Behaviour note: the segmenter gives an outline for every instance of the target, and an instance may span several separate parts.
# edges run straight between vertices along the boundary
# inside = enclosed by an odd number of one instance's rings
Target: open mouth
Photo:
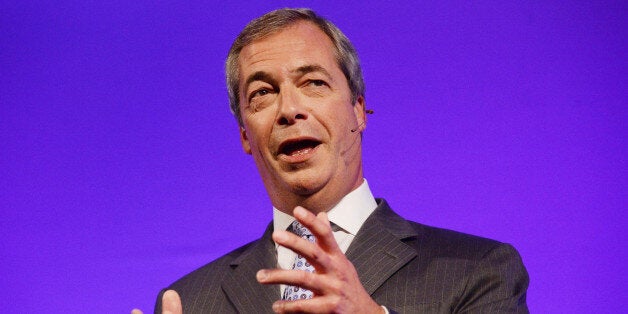
[[[321,142],[316,140],[310,139],[299,140],[287,141],[281,144],[279,148],[279,153],[288,156],[297,156],[301,155],[306,154],[318,146]]]

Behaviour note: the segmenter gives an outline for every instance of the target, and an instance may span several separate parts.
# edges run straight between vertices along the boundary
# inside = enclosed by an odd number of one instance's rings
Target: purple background
[[[282,3],[181,1],[62,1],[43,3],[4,1],[0,8],[0,207],[0,310],[7,313],[65,312],[126,313],[136,306],[151,312],[157,291],[181,276],[261,234],[271,217],[270,204],[251,158],[241,151],[235,120],[229,114],[222,66],[231,42],[249,20],[277,7],[310,6],[336,23],[354,43],[360,54],[366,79],[368,108],[374,109],[364,136],[365,174],[375,195],[387,198],[395,210],[412,220],[510,242],[520,251],[531,277],[527,304],[534,313],[617,312],[625,311],[626,260],[627,154],[627,2],[555,1],[383,3],[378,4],[299,2]]]

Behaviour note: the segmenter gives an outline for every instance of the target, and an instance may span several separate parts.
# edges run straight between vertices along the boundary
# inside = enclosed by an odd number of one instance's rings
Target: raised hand
[[[182,314],[182,307],[180,298],[177,292],[173,290],[168,290],[163,294],[162,301],[162,314]],[[142,310],[137,309],[133,309],[130,314],[143,314]]]
[[[263,284],[283,284],[299,286],[310,290],[315,294],[312,299],[289,301],[280,300],[273,304],[273,310],[278,313],[385,313],[384,309],[373,300],[362,286],[354,266],[346,257],[339,247],[336,242],[326,212],[316,215],[299,206],[294,209],[293,215],[302,225],[308,228],[317,239],[315,243],[309,242],[290,232],[279,230],[273,232],[273,241],[305,257],[315,268],[315,273],[296,270],[266,269],[260,270],[257,274],[257,280]]]

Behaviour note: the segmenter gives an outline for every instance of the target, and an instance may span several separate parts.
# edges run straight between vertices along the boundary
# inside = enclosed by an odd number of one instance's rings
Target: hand
[[[163,294],[162,301],[162,314],[182,314],[182,307],[180,298],[178,294],[175,290],[168,290]],[[130,314],[143,314],[142,310],[137,309],[133,309]]]
[[[293,215],[302,225],[308,228],[317,239],[315,243],[310,242],[290,232],[279,230],[273,232],[273,241],[305,257],[315,268],[315,273],[296,270],[268,269],[260,270],[257,274],[257,280],[263,284],[283,284],[299,286],[311,290],[314,295],[313,299],[289,301],[278,301],[273,304],[273,310],[278,313],[322,313],[384,313],[384,309],[377,304],[364,289],[352,264],[337,245],[326,213],[322,212],[316,215],[299,206],[294,209]]]

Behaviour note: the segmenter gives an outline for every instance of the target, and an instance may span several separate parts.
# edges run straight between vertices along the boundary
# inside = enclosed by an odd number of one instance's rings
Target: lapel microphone
[[[361,126],[365,124],[366,120],[366,119],[355,128],[350,130],[352,132],[350,133],[355,133]],[[367,114],[373,114],[374,112],[374,111],[370,109],[366,109],[365,112]]]

